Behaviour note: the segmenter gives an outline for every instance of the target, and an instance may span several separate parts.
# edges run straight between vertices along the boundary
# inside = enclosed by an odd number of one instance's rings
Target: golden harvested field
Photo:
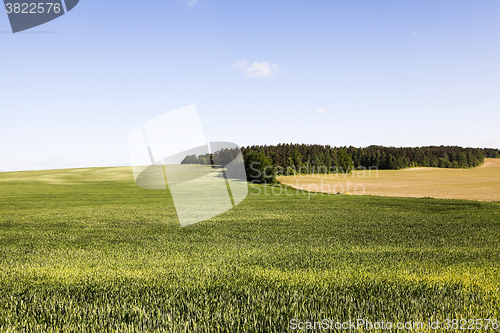
[[[500,159],[485,159],[484,163],[479,167],[471,169],[416,168],[398,170],[386,170],[356,171],[350,174],[342,175],[333,175],[286,176],[277,178],[280,182],[299,189],[329,193],[341,193],[345,194],[408,197],[428,197],[450,199],[461,199],[481,201],[500,201]]]

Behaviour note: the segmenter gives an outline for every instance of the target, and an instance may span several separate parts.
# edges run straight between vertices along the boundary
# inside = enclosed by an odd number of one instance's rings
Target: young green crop
[[[290,320],[311,321],[327,318],[337,321],[361,318],[374,321],[427,321],[431,319],[476,318],[500,319],[500,204],[453,200],[344,196],[305,193],[291,190],[288,196],[277,186],[272,196],[270,186],[251,186],[248,198],[234,209],[207,221],[183,228],[179,228],[169,191],[145,190],[137,187],[128,168],[97,168],[0,174],[0,332],[290,332]]]

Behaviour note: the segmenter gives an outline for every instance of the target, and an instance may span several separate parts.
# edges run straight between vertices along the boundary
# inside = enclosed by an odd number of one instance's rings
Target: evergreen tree
[[[341,172],[344,173],[348,173],[353,170],[354,165],[351,157],[344,149],[340,149],[338,152],[339,167]]]

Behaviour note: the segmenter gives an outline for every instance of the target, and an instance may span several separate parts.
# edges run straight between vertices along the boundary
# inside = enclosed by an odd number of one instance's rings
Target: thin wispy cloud
[[[178,0],[184,3],[189,7],[193,6],[194,5],[199,1],[197,0]]]
[[[332,109],[328,108],[320,108],[315,111],[318,113],[324,113]]]
[[[279,70],[278,65],[266,61],[264,62],[254,62],[250,64],[245,60],[236,61],[233,65],[233,68],[241,69],[244,73],[247,78],[251,77],[256,78],[263,77],[265,78],[270,77],[274,77]]]

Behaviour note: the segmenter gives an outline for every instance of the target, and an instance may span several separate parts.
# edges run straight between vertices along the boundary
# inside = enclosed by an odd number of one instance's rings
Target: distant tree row
[[[328,145],[294,144],[277,144],[279,145],[250,146],[241,148],[248,180],[260,183],[272,183],[276,181],[276,175],[317,174],[342,173],[348,173],[355,169],[371,168],[395,170],[410,167],[468,168],[477,166],[484,162],[484,158],[500,158],[499,149],[465,148],[454,146],[400,147],[369,146],[365,148],[347,147],[332,147]],[[225,149],[212,154],[187,156],[182,163],[189,164],[225,165],[231,162],[240,152],[235,149]]]
[[[274,178],[270,172],[274,175],[287,174],[287,175],[302,174],[348,173],[355,169],[370,168],[395,170],[410,167],[467,168],[477,166],[484,162],[484,158],[500,158],[499,149],[465,148],[454,146],[435,146],[408,148],[404,147],[398,148],[394,147],[370,146],[365,148],[347,147],[332,147],[328,145],[288,144],[279,144],[277,145],[251,146],[242,148],[248,179],[259,182],[273,182]]]
[[[282,175],[310,174],[317,173],[348,173],[353,170],[354,166],[352,158],[344,148],[334,148],[330,146],[298,144],[281,144],[274,146],[252,146],[242,148],[243,156],[248,180],[261,183],[272,183],[276,181],[276,175]]]
[[[193,164],[208,165],[212,165],[213,163],[213,159],[211,155],[212,154],[208,154],[198,155],[193,154],[185,157],[181,163],[182,164]]]
[[[198,156],[194,154],[188,155],[182,160],[181,164],[189,164],[212,165],[226,165],[230,163],[237,157],[240,152],[241,151],[237,149],[233,149],[225,148],[226,149],[221,149],[211,154],[210,153],[199,155]]]
[[[475,167],[484,162],[484,158],[500,158],[499,149],[464,148],[456,146],[432,146],[411,148],[407,147],[397,148],[395,147],[371,146],[364,148],[359,148],[351,147],[347,148],[347,152],[352,156],[355,167],[376,167],[380,169],[400,169],[408,167],[429,167],[452,168],[464,168]]]

